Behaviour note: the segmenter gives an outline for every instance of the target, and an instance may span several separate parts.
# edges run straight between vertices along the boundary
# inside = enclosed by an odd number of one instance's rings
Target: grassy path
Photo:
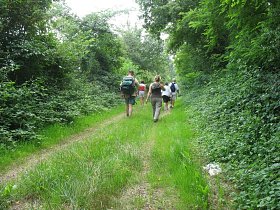
[[[208,187],[192,152],[192,141],[194,136],[187,122],[187,117],[182,106],[179,102],[173,111],[163,116],[156,124],[152,121],[150,104],[144,107],[138,107],[131,118],[118,117],[105,122],[97,129],[88,129],[80,139],[76,136],[71,137],[71,144],[65,144],[47,155],[45,159],[37,163],[25,173],[16,179],[0,184],[0,208],[23,209],[208,209]]]
[[[58,144],[54,145],[54,146],[43,149],[29,156],[28,157],[22,164],[20,164],[16,162],[9,167],[10,168],[7,172],[0,175],[0,184],[8,181],[14,179],[22,173],[28,170],[39,163],[47,159],[57,152],[63,149],[76,142],[85,140],[86,139],[90,138],[90,136],[94,134],[97,130],[103,129],[104,127],[108,126],[112,123],[114,123],[125,117],[126,116],[122,113],[117,115],[110,119],[102,122],[102,124],[85,129],[83,132],[75,134],[64,140]]]

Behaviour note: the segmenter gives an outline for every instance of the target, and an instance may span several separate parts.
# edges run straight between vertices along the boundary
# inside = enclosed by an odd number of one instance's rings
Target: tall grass
[[[151,168],[148,172],[149,181],[154,188],[163,188],[166,200],[170,199],[168,194],[173,192],[177,195],[176,202],[176,209],[203,209],[207,208],[208,187],[197,163],[192,156],[190,145],[194,135],[186,123],[186,116],[181,103],[177,103],[171,114],[160,119],[157,123],[153,123],[150,104],[144,108],[138,107],[131,118],[125,118],[94,132],[92,136],[81,142],[76,142],[54,155],[50,160],[43,162],[14,182],[8,183],[0,188],[0,208],[6,208],[10,206],[16,206],[22,209],[114,209],[120,208],[114,198],[119,198],[125,188],[129,187],[143,169],[143,154],[149,156],[146,152],[153,152],[150,160]],[[143,151],[143,145],[151,145],[150,151]]]
[[[153,169],[150,178],[153,184],[157,186],[166,186],[176,190],[181,200],[177,205],[176,209],[208,209],[208,200],[209,186],[208,186],[205,178],[202,173],[201,168],[196,160],[196,157],[193,150],[193,142],[195,138],[194,134],[190,126],[187,122],[188,120],[181,101],[178,101],[171,114],[163,118],[162,122],[157,124],[153,129],[156,134],[155,136],[155,145],[153,150],[152,163]]]

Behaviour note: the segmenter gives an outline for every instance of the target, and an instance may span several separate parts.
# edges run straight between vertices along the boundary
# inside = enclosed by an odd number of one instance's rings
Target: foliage
[[[167,54],[164,51],[164,46],[162,40],[159,40],[150,35],[146,33],[141,29],[135,28],[129,28],[126,30],[120,32],[122,41],[126,54],[125,56],[136,66],[136,72],[140,77],[146,81],[150,81],[156,73],[157,74],[166,75],[169,70],[167,58]]]
[[[108,19],[101,15],[92,14],[85,17],[82,22],[80,27],[83,32],[88,32],[88,39],[90,40],[94,39],[88,47],[88,53],[82,58],[81,67],[81,71],[87,73],[90,80],[96,79],[101,75],[107,72],[113,72],[117,69],[121,67],[121,63],[120,56],[122,56],[123,51],[121,50],[121,46],[118,38],[110,30],[108,22],[107,24]]]
[[[14,148],[18,142],[36,141],[41,142],[36,133],[40,128],[53,123],[71,123],[75,117],[99,111],[115,105],[120,102],[118,94],[118,77],[116,69],[121,67],[121,60],[122,50],[119,40],[116,35],[111,32],[107,22],[109,14],[90,14],[82,20],[71,14],[70,10],[63,3],[44,0],[36,2],[32,1],[2,1],[0,8],[1,13],[0,38],[1,49],[0,54],[0,93],[1,97],[0,102],[0,139],[1,147]]]
[[[4,79],[10,79],[18,84],[22,84],[27,81],[38,78],[43,77],[47,78],[51,80],[55,78],[52,83],[58,82],[60,83],[64,81],[67,69],[62,68],[61,63],[62,58],[56,51],[57,42],[54,36],[51,34],[47,23],[49,19],[47,12],[51,5],[52,1],[48,0],[36,1],[37,2],[29,1],[11,1],[1,0],[0,12],[1,24],[0,30],[1,34],[0,39],[0,70],[6,75]]]
[[[31,83],[27,83],[17,88],[13,82],[2,83],[0,87],[1,102],[1,113],[0,117],[1,121],[0,125],[1,133],[1,143],[10,146],[15,146],[17,141],[31,141],[36,139],[38,141],[38,136],[34,132],[43,126],[59,122],[64,123],[70,123],[76,117],[80,115],[84,115],[104,109],[105,107],[109,108],[119,103],[118,97],[114,92],[110,92],[107,86],[101,83],[79,85],[82,81],[78,79],[72,81],[67,90],[58,91],[58,90],[43,85],[42,81],[38,80]]]
[[[175,55],[176,72],[181,76],[180,81],[184,82],[183,87],[194,87],[193,98],[188,98],[197,108],[203,117],[205,122],[203,129],[207,130],[208,135],[204,143],[208,146],[210,159],[228,164],[228,171],[239,192],[235,196],[237,209],[279,209],[279,176],[276,171],[279,170],[279,158],[276,153],[279,149],[279,91],[279,71],[280,67],[279,58],[279,20],[280,5],[279,1],[247,1],[221,0],[154,1],[138,0],[144,13],[145,27],[151,32],[158,35],[161,31],[169,33],[169,48]]]
[[[260,70],[256,69],[252,72],[242,69],[243,70],[226,72],[223,77],[216,75],[208,85],[203,88],[194,88],[191,93],[188,99],[195,108],[200,117],[199,121],[204,123],[198,127],[205,131],[203,141],[208,147],[210,161],[214,161],[222,163],[227,170],[227,173],[238,191],[234,196],[238,208],[262,208],[275,209],[279,208],[279,203],[277,198],[280,192],[276,185],[279,183],[279,174],[275,171],[279,170],[279,157],[278,153],[279,149],[279,115],[279,74],[273,73],[269,73],[263,74]],[[195,118],[198,116],[191,116]]]

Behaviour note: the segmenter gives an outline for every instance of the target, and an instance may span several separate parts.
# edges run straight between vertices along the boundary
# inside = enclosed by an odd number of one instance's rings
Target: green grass
[[[42,140],[35,141],[29,142],[25,142],[19,143],[16,147],[11,149],[1,148],[0,151],[0,170],[3,174],[12,164],[18,164],[25,160],[25,158],[34,153],[50,147],[57,144],[68,137],[72,135],[80,132],[91,126],[96,125],[104,120],[120,113],[123,111],[123,105],[108,111],[103,111],[99,113],[95,113],[91,115],[81,117],[76,119],[73,123],[69,125],[55,124],[47,127],[38,132],[39,135],[42,136]]]
[[[153,170],[150,176],[150,179],[154,185],[163,187],[166,186],[176,190],[177,194],[180,196],[181,200],[177,205],[176,209],[207,209],[207,203],[209,188],[205,179],[201,171],[201,167],[196,160],[196,156],[193,152],[192,144],[195,138],[195,136],[190,126],[187,122],[188,119],[184,110],[182,103],[178,101],[175,107],[172,111],[172,114],[164,118],[161,123],[157,124],[154,132],[156,133],[155,138],[156,143],[153,150],[152,162]]]
[[[139,105],[131,118],[125,118],[107,126],[103,129],[95,131],[94,135],[83,141],[75,143],[54,155],[47,161],[40,164],[17,180],[6,184],[0,188],[0,208],[6,208],[17,203],[21,208],[32,209],[96,209],[121,208],[115,199],[121,196],[124,189],[133,185],[143,170],[143,155],[149,155],[143,151],[144,145],[149,145],[151,153],[150,163],[151,167],[147,175],[149,181],[153,189],[162,189],[166,200],[170,200],[170,195],[175,196],[176,209],[207,209],[208,186],[194,157],[191,148],[194,135],[186,122],[187,118],[182,105],[179,101],[171,114],[161,118],[156,124],[152,120],[151,106],[147,105],[143,109]],[[134,204],[137,208],[141,208],[145,203],[143,199],[135,197]],[[13,185],[18,187],[12,189]]]

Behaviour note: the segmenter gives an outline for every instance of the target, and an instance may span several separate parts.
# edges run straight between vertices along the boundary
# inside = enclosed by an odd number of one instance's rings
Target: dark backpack
[[[130,76],[127,76],[123,78],[121,85],[121,92],[126,95],[132,95],[135,91],[135,82],[134,78]]]
[[[161,91],[161,87],[159,83],[153,83],[151,87],[152,93],[159,92]]]
[[[176,90],[175,83],[172,83],[170,87],[171,92],[176,92]]]

